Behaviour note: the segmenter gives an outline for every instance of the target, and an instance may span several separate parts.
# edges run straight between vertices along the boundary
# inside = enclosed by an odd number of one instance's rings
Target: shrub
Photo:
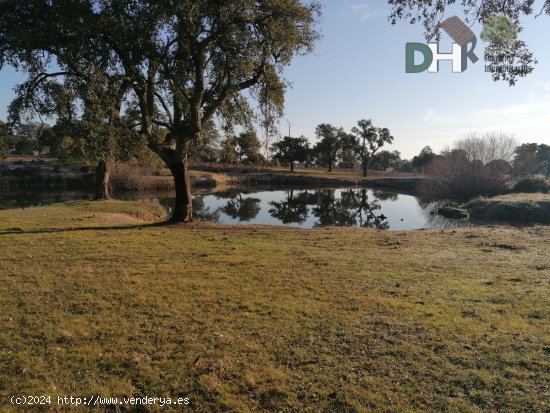
[[[474,135],[459,141],[455,144],[454,149],[450,150],[435,158],[426,168],[424,172],[429,178],[423,185],[421,189],[424,196],[429,199],[443,199],[447,198],[465,200],[480,196],[493,196],[508,192],[511,168],[510,162],[513,157],[515,142],[512,138],[502,135],[489,134],[484,137],[478,137]]]
[[[111,168],[111,184],[113,189],[124,190],[170,190],[172,187],[172,179],[159,179],[157,178],[166,175],[165,171],[148,166],[144,166],[135,162],[127,162],[129,163],[117,164]]]
[[[513,188],[513,192],[528,193],[535,193],[539,192],[546,193],[550,191],[550,181],[541,175],[537,175],[524,178],[518,181]]]

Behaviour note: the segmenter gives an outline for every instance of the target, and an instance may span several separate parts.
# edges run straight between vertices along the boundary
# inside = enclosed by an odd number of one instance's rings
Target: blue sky
[[[396,138],[393,147],[407,157],[417,154],[426,144],[438,151],[470,132],[502,131],[513,134],[522,142],[534,141],[550,145],[550,16],[525,18],[525,30],[521,35],[540,62],[530,77],[520,80],[515,87],[493,82],[489,74],[484,73],[483,42],[478,43],[476,51],[481,60],[462,74],[451,73],[451,62],[441,62],[439,74],[405,74],[405,42],[424,42],[422,25],[411,25],[403,21],[392,27],[387,20],[391,8],[383,0],[357,1],[344,0],[336,1],[324,0],[321,27],[323,37],[314,54],[297,59],[287,72],[287,78],[294,84],[287,96],[286,114],[292,125],[292,135],[301,134],[313,138],[315,126],[323,121],[349,129],[361,118],[371,118],[377,126],[388,127]],[[440,51],[451,52],[451,40],[443,33]],[[481,28],[473,27],[474,32],[479,35]],[[463,17],[457,9],[457,16]]]
[[[526,17],[521,38],[527,42],[539,62],[534,72],[527,78],[520,80],[515,87],[493,82],[489,74],[484,73],[483,54],[483,42],[479,43],[476,51],[481,60],[462,74],[451,73],[451,62],[441,62],[439,74],[405,74],[405,43],[410,42],[424,42],[422,25],[409,25],[405,20],[392,27],[386,19],[391,10],[384,0],[322,0],[323,10],[320,27],[323,36],[312,55],[297,58],[285,73],[292,86],[287,95],[285,117],[291,122],[291,135],[303,135],[314,141],[315,126],[321,123],[329,123],[349,129],[361,118],[372,119],[375,125],[388,128],[396,138],[391,148],[401,151],[404,157],[412,157],[428,144],[437,152],[468,133],[496,131],[512,134],[521,142],[550,143],[550,16]],[[8,67],[0,71],[0,119],[6,118],[6,107],[13,97],[13,87],[23,78]],[[451,40],[443,34],[440,51],[451,52]],[[283,133],[287,134],[288,124],[283,120],[280,125]],[[479,35],[480,27],[474,26],[473,30]]]

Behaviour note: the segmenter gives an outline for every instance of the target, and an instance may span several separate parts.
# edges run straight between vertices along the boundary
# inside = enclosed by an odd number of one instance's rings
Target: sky
[[[512,87],[503,82],[494,82],[489,74],[484,72],[483,41],[479,41],[476,51],[481,60],[462,73],[452,73],[451,62],[441,62],[439,73],[405,74],[405,44],[409,42],[425,43],[422,24],[411,25],[404,20],[393,26],[386,20],[391,10],[385,0],[321,0],[323,11],[319,26],[322,37],[312,54],[296,58],[285,72],[285,77],[292,85],[286,96],[285,118],[280,123],[281,134],[287,135],[290,122],[292,136],[304,135],[315,143],[315,127],[322,122],[350,130],[361,119],[372,119],[375,126],[389,128],[395,139],[389,150],[399,150],[405,159],[417,155],[426,144],[438,152],[469,133],[503,132],[514,135],[519,142],[550,143],[550,15],[524,17],[525,30],[519,35],[528,45],[539,62],[533,73]],[[23,80],[23,76],[6,67],[0,71],[0,119],[5,119],[7,106],[13,97],[13,87]],[[440,46],[440,52],[451,52],[452,40],[443,33]],[[463,17],[460,9],[450,9],[445,16]],[[482,27],[475,26],[471,29],[479,36]]]

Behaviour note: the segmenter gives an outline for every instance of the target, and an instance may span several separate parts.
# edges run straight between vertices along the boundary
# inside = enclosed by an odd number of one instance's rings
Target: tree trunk
[[[177,223],[188,223],[193,221],[193,216],[192,199],[190,179],[188,167],[188,160],[186,156],[183,161],[177,161],[169,164],[169,167],[173,176],[175,186],[176,196],[172,217],[170,218],[170,222]]]
[[[109,188],[109,184],[110,168],[105,160],[99,160],[96,170],[96,188],[94,200],[106,200],[110,199]]]
[[[293,172],[294,172],[294,161],[291,160],[290,163],[290,171]]]
[[[328,173],[332,172],[332,162],[329,162],[328,172],[330,172]]]
[[[363,170],[363,177],[365,177],[366,178],[368,174],[368,164],[367,162],[363,162],[363,166],[362,164]]]

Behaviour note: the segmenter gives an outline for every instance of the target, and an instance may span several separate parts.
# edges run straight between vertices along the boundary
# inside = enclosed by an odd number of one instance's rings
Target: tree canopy
[[[287,136],[273,145],[273,149],[275,152],[274,157],[277,159],[282,160],[288,163],[292,172],[294,171],[294,162],[302,162],[306,161],[309,155],[309,144],[307,138],[302,136],[298,138],[294,138]]]
[[[253,163],[257,163],[261,158],[261,144],[257,136],[256,132],[252,130],[248,130],[240,133],[240,134],[234,137],[235,144],[239,158],[239,161],[242,162],[244,156],[246,160]]]
[[[382,148],[386,144],[391,144],[394,139],[387,128],[382,128],[374,127],[371,120],[363,120],[358,121],[356,128],[355,126],[352,130],[352,134],[354,138],[353,145],[354,150],[357,156],[360,160],[362,164],[363,176],[366,177],[369,165],[373,158]]]
[[[319,124],[316,129],[316,136],[320,139],[314,148],[315,153],[319,159],[320,163],[324,164],[328,166],[328,172],[331,172],[333,165],[338,158],[340,152],[344,146],[348,136],[344,129],[335,127],[329,124]]]
[[[547,177],[550,176],[550,145],[531,143],[525,143],[515,149],[515,157],[513,162],[514,172],[517,176],[526,176],[536,174],[540,174]]]
[[[28,80],[18,88],[19,95],[32,95],[42,83],[61,76],[67,81],[77,81],[87,85],[109,85],[111,107],[118,108],[129,100],[137,100],[140,121],[139,130],[146,137],[148,145],[171,169],[176,185],[176,202],[173,219],[177,221],[192,221],[192,209],[187,157],[191,147],[202,139],[205,124],[217,115],[225,124],[247,124],[254,115],[248,99],[255,98],[261,106],[269,106],[271,116],[281,115],[284,102],[285,81],[281,73],[296,55],[310,52],[319,36],[314,27],[321,8],[315,1],[304,3],[298,0],[235,0],[227,3],[214,0],[117,0],[34,0],[26,2],[9,0],[0,3],[0,64],[10,64],[28,72]],[[157,126],[169,132],[164,135],[156,133]]]
[[[427,166],[435,159],[436,155],[430,146],[424,146],[419,155],[413,157],[412,164],[417,171],[420,172]]]

